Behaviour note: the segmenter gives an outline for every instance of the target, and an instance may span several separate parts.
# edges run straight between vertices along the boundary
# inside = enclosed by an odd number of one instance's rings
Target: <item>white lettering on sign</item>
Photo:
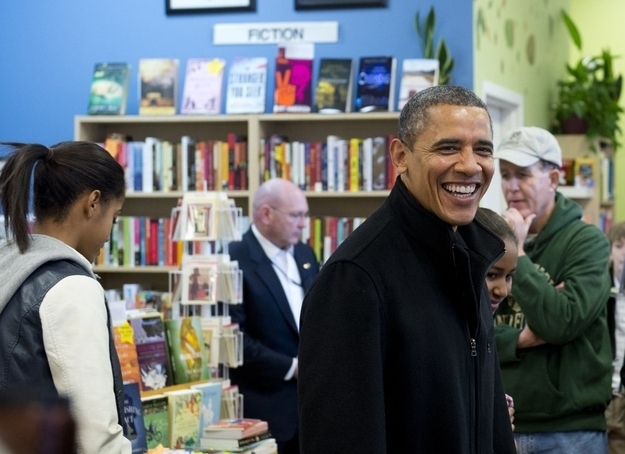
[[[239,44],[263,44],[297,42],[320,43],[338,42],[338,22],[279,22],[277,23],[248,23],[226,24],[215,24],[213,32],[213,45]]]

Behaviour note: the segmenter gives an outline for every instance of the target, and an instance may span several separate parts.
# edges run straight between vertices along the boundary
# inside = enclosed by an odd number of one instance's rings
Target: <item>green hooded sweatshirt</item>
[[[517,432],[552,432],[606,429],[604,411],[611,397],[611,351],[607,320],[606,304],[611,285],[608,270],[609,244],[604,234],[595,226],[581,221],[582,211],[578,204],[557,193],[554,211],[542,231],[523,245],[527,256],[519,257],[517,271],[514,277],[511,295],[498,309],[495,316],[497,346],[505,392],[513,397],[515,404],[515,424]],[[526,324],[546,344],[518,350],[516,346],[520,332]]]

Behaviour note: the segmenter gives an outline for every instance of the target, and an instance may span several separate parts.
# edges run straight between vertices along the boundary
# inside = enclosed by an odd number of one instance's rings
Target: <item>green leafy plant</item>
[[[618,137],[621,133],[619,119],[623,110],[619,104],[623,80],[622,75],[615,76],[613,69],[613,62],[616,57],[608,49],[604,49],[599,55],[582,57],[575,66],[567,65],[567,78],[557,82],[558,89],[556,102],[552,106],[554,117],[554,132],[559,133],[567,132],[566,125],[572,119],[582,120],[587,127],[585,133],[589,139],[604,138],[609,139],[616,150],[619,144]],[[582,48],[582,39],[578,29],[568,14],[562,9],[561,15],[570,37],[576,48],[581,52]]]
[[[421,38],[423,58],[434,59],[439,60],[439,85],[449,84],[451,78],[451,73],[455,64],[455,59],[451,57],[449,50],[445,42],[444,38],[441,38],[435,46],[434,37],[436,22],[436,17],[434,8],[432,5],[423,23],[418,10],[415,16],[414,24],[417,35]]]

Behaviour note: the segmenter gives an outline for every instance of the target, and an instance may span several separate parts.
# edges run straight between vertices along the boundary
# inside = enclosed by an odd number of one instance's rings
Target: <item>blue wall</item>
[[[0,141],[38,142],[48,145],[73,138],[73,117],[85,114],[94,63],[101,61],[127,61],[133,66],[127,113],[138,114],[137,67],[140,58],[172,57],[181,60],[180,73],[182,77],[187,59],[191,57],[222,57],[228,63],[236,56],[264,56],[269,58],[271,74],[277,45],[212,46],[212,26],[217,23],[295,21],[339,21],[339,42],[331,44],[316,44],[315,49],[316,63],[320,57],[358,57],[366,55],[392,55],[398,58],[398,70],[402,59],[421,57],[420,44],[413,27],[414,14],[418,9],[424,17],[433,1],[388,0],[389,7],[341,10],[294,11],[294,0],[257,0],[257,12],[166,16],[164,0],[105,0],[71,1],[12,0],[2,2],[0,9]],[[436,4],[437,20],[437,36],[444,36],[456,62],[456,68],[452,74],[452,82],[473,89],[472,0],[437,0]],[[269,78],[267,108],[272,109],[273,79]]]

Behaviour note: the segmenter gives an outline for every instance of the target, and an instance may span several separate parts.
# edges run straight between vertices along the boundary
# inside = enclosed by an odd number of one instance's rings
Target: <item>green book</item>
[[[128,92],[129,78],[131,69],[129,64],[125,63],[96,63],[93,73],[89,99],[88,112],[89,115],[125,115]]]
[[[203,380],[207,380],[209,376],[200,316],[190,316],[165,321],[165,330],[167,343],[174,380],[174,384],[181,384]]]
[[[143,409],[143,417],[148,449],[156,448],[159,444],[165,447],[169,447],[169,426],[168,397],[162,394],[141,398]]]

